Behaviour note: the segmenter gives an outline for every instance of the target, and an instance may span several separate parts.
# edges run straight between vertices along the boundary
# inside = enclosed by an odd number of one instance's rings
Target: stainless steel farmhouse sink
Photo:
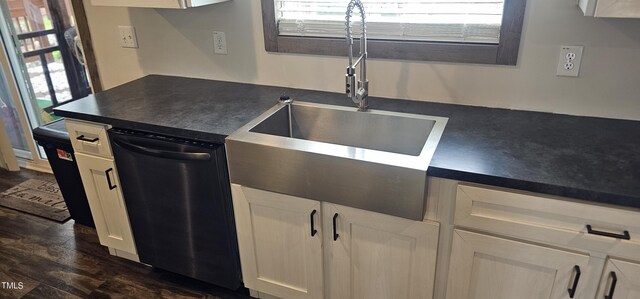
[[[374,110],[359,113],[355,108],[300,102],[278,104],[226,138],[227,153],[231,183],[239,184],[248,187],[344,205],[421,221],[425,211],[427,185],[426,172],[448,118]]]

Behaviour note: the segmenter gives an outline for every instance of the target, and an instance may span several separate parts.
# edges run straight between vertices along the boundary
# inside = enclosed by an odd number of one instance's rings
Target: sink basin
[[[230,177],[231,182],[248,187],[339,204],[416,220],[422,220],[425,212],[427,187],[426,172],[446,124],[448,118],[374,110],[359,113],[355,108],[300,102],[295,102],[290,105],[279,103],[228,137],[226,143]]]
[[[401,117],[394,115],[375,113],[358,113],[343,108],[314,106],[302,104],[293,104],[291,108],[291,122],[289,122],[289,109],[281,108],[248,131],[298,139],[342,145],[350,147],[368,149],[414,156],[419,156],[437,120],[427,118]]]

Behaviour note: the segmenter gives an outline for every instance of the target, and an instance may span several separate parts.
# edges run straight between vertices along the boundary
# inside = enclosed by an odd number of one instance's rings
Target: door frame
[[[37,110],[33,110],[38,106],[34,103],[31,103],[31,109],[27,109],[22,101],[26,100],[33,102],[35,98],[32,89],[25,79],[27,75],[22,55],[14,45],[18,44],[12,26],[8,21],[7,15],[8,11],[6,1],[0,1],[0,8],[2,12],[0,16],[0,50],[0,64],[7,78],[10,93],[20,121],[20,124],[23,129],[29,150],[28,152],[20,149],[13,149],[18,161],[19,166],[39,171],[52,172],[47,160],[41,157],[41,155],[46,156],[43,152],[39,154],[39,149],[32,135],[31,126],[38,127],[40,123]],[[13,45],[6,45],[7,42],[13,43]]]
[[[4,125],[4,121],[0,121],[0,167],[10,171],[19,171],[20,169],[9,137]]]
[[[92,39],[87,17],[84,6],[84,2],[81,0],[70,0],[76,23],[78,35],[79,35],[83,54],[91,87],[94,94],[103,91],[103,88],[100,77],[96,58],[92,43]]]

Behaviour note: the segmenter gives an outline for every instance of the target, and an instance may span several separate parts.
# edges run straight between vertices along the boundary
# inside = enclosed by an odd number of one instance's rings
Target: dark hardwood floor
[[[63,224],[9,209],[0,206],[0,298],[212,298],[249,299],[246,290],[230,291],[188,278],[115,257],[110,256],[107,249],[99,244],[95,229],[75,224],[72,219]],[[49,180],[54,176],[26,170],[16,173],[0,170],[0,192],[30,178]]]

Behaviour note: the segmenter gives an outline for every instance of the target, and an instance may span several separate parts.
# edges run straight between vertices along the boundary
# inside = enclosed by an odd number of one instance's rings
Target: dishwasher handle
[[[204,152],[186,152],[170,151],[158,149],[137,145],[117,139],[111,140],[116,144],[130,151],[145,155],[169,159],[178,160],[205,161],[211,160],[211,154]]]

